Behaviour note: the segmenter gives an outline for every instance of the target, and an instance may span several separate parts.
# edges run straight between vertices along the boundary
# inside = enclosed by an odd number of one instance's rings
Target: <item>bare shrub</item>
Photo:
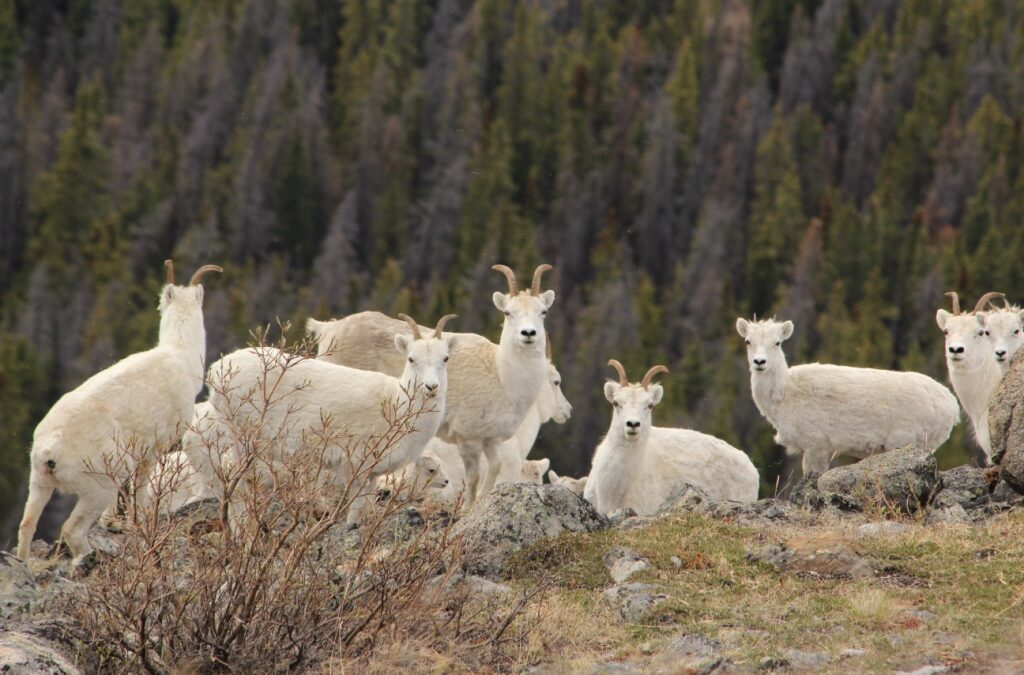
[[[407,506],[420,498],[421,487],[409,482],[365,510],[358,531],[344,527],[345,514],[356,500],[367,498],[375,489],[366,479],[382,456],[413,429],[423,410],[400,400],[381,406],[389,429],[379,436],[339,447],[344,421],[322,416],[316,429],[307,429],[300,446],[282,449],[283,429],[293,419],[289,392],[277,390],[281,366],[268,361],[259,387],[242,397],[246,403],[227,412],[219,432],[204,437],[220,494],[220,507],[202,503],[168,518],[168,504],[188,480],[187,467],[161,451],[157,470],[148,476],[136,473],[122,490],[125,509],[120,549],[115,555],[98,554],[99,563],[86,584],[63,600],[88,668],[106,672],[178,672],[182,669],[205,671],[269,672],[303,670],[327,663],[370,662],[385,644],[430,645],[441,653],[451,645],[499,642],[525,602],[502,612],[481,610],[467,621],[467,595],[445,590],[461,556],[461,542],[452,535],[450,518],[440,517],[424,525],[407,522]],[[143,452],[135,443],[123,442],[116,457],[106,457],[97,472],[111,476]],[[284,368],[309,354],[301,344]],[[349,468],[340,482],[336,459],[340,456]],[[270,414],[274,406],[287,406],[284,416]],[[269,421],[282,419],[286,424],[274,429]],[[230,381],[209,385],[230,388]],[[283,340],[274,346],[290,351]]]

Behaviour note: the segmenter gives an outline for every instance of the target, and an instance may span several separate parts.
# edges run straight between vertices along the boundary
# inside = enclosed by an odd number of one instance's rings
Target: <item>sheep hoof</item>
[[[101,523],[104,528],[108,531],[112,533],[118,534],[123,533],[123,527],[122,522],[118,519],[113,519]]]
[[[71,564],[70,574],[72,578],[78,579],[83,578],[89,575],[97,565],[98,561],[95,550],[82,555],[74,559]]]
[[[48,553],[48,557],[53,558],[63,558],[68,559],[72,558],[70,549],[66,542],[62,539],[57,539],[52,545]]]
[[[346,523],[344,527],[343,531],[348,532],[350,532],[358,529],[359,527],[358,523]]]

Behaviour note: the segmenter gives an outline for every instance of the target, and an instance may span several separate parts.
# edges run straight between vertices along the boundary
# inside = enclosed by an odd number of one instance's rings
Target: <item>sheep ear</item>
[[[398,351],[404,355],[407,355],[411,346],[411,339],[409,336],[402,334],[396,334],[394,338],[394,343]]]
[[[508,300],[508,296],[503,293],[495,291],[492,296],[492,300],[496,308],[500,311],[504,311],[507,305]]]
[[[193,287],[195,290],[195,295],[198,303],[201,308],[203,303],[204,297],[204,290],[202,285],[197,285]]]
[[[938,326],[941,330],[945,330],[947,323],[948,319],[952,316],[951,313],[944,309],[938,309],[936,313],[936,321]]]
[[[313,337],[319,337],[323,327],[323,323],[311,317],[306,320],[305,326],[307,334]]]
[[[737,319],[736,324],[736,329],[738,333],[741,337],[746,338],[749,325],[749,322],[745,319],[741,317]]]
[[[547,472],[548,479],[551,484],[557,484],[559,476],[553,469]]]
[[[789,339],[792,335],[794,331],[794,325],[792,321],[786,320],[782,325],[782,339],[785,340]]]
[[[550,458],[544,458],[539,461],[538,465],[539,467],[539,474],[542,481],[544,475],[550,467]]]
[[[545,307],[546,308],[550,308],[555,300],[556,295],[553,290],[548,290],[540,294],[539,298]]]
[[[650,392],[652,399],[652,405],[658,405],[662,401],[664,392],[662,385],[658,384],[653,384],[648,387],[649,394]]]
[[[614,402],[614,398],[620,387],[619,383],[608,381],[604,385],[604,394],[606,399],[610,402]]]
[[[453,348],[457,345],[459,341],[457,337],[453,335],[449,334],[444,336],[443,339],[447,346],[450,352]]]
[[[979,326],[980,327],[984,327],[988,312],[979,312],[974,315]]]

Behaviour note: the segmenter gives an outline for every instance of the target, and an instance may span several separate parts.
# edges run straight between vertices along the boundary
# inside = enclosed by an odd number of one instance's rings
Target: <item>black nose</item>
[[[963,346],[951,346],[948,351],[952,354],[962,354],[965,350]]]
[[[633,421],[631,420],[626,422],[626,426],[629,428],[639,428],[641,423],[638,421]]]
[[[759,359],[755,358],[754,360],[753,358],[753,363],[758,366],[762,366],[766,364],[766,359],[760,358],[762,359]]]
[[[424,385],[427,390],[432,392],[438,388],[438,384],[426,384]]]
[[[526,337],[535,337],[538,332],[534,329],[523,329],[520,334]]]
[[[1004,350],[998,350],[995,352],[996,356],[1001,357],[1005,356],[1007,352]]]

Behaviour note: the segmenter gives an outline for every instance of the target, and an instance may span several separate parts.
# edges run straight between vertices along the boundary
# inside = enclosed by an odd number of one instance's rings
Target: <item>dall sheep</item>
[[[424,450],[423,454],[413,462],[402,467],[399,471],[382,476],[377,482],[377,489],[393,493],[398,490],[406,489],[413,494],[421,494],[427,497],[437,497],[445,491],[449,484],[449,480],[444,471],[440,458],[430,450]]]
[[[465,466],[469,499],[475,494],[488,492],[496,481],[500,467],[498,444],[513,436],[537,398],[547,373],[544,319],[555,298],[554,292],[540,290],[542,274],[552,266],[544,264],[535,269],[531,288],[520,293],[513,270],[503,265],[494,265],[493,269],[506,275],[509,293],[494,292],[493,305],[506,316],[498,345],[478,335],[460,333],[451,353],[450,383],[445,417],[438,434],[441,439],[457,445]],[[307,331],[318,339],[318,358],[337,364],[395,375],[401,370],[401,362],[387,346],[391,335],[409,332],[409,327],[378,312],[364,312],[329,322],[307,321]],[[488,472],[480,483],[480,457],[488,458]]]
[[[1019,306],[1008,304],[1003,296],[1004,306],[984,313],[984,323],[993,347],[995,357],[1003,375],[1008,371],[1012,357],[1024,342],[1024,311]]]
[[[991,446],[988,419],[989,401],[1004,375],[995,353],[989,322],[994,321],[1005,329],[1009,315],[995,319],[981,311],[989,300],[1003,295],[999,293],[987,293],[980,298],[972,312],[962,314],[957,292],[949,292],[952,302],[952,313],[942,309],[937,310],[936,321],[944,336],[946,360],[951,384],[971,423],[976,441],[983,451],[987,462],[991,459]]]
[[[427,446],[427,451],[437,457],[441,463],[442,470],[449,481],[448,486],[439,494],[438,501],[453,502],[461,495],[466,504],[472,501],[468,490],[465,469],[457,446],[434,437]],[[525,460],[514,454],[506,454],[495,484],[508,483],[521,483],[542,484],[543,476],[550,466],[550,460],[546,458],[538,460]],[[482,471],[487,470],[487,458],[481,458],[480,466]],[[502,449],[515,449],[510,445],[506,446],[503,442]]]
[[[685,482],[702,489],[715,499],[749,502],[757,499],[760,479],[757,470],[745,453],[718,438],[692,430],[654,427],[651,422],[652,410],[663,399],[663,386],[651,382],[654,376],[669,370],[661,365],[650,368],[639,384],[629,384],[623,365],[613,359],[608,362],[619,374],[619,382],[607,381],[604,386],[605,397],[614,407],[609,431],[596,449],[583,495],[601,513],[608,514],[622,508],[631,508],[641,515],[654,515],[676,485]]]
[[[62,528],[62,537],[76,558],[92,552],[87,536],[88,530],[106,510],[109,515],[116,504],[119,486],[136,470],[141,477],[147,474],[157,451],[175,444],[191,418],[195,398],[202,389],[206,347],[201,278],[210,271],[223,272],[219,266],[205,265],[197,270],[186,287],[175,285],[171,260],[165,261],[167,280],[161,292],[158,309],[161,314],[157,347],[129,356],[93,376],[58,400],[35,429],[30,457],[29,493],[18,535],[18,557],[27,561],[40,514],[55,490],[76,495],[77,503]],[[145,498],[145,485],[143,481],[138,497]],[[108,465],[114,476],[104,475]],[[135,452],[124,452],[133,445]]]
[[[737,332],[745,339],[751,373],[751,388],[754,403],[776,430],[775,440],[793,454],[803,453],[803,472],[825,472],[834,456],[846,454],[858,458],[912,444],[932,452],[945,442],[960,416],[956,399],[946,387],[924,374],[813,363],[788,367],[781,344],[793,334],[794,327],[791,321],[762,320],[751,322],[739,317],[736,323]]]
[[[392,336],[392,342],[404,365],[399,377],[286,354],[274,348],[262,347],[239,350],[222,358],[210,367],[211,399],[216,412],[212,433],[224,433],[225,420],[232,419],[232,426],[259,428],[262,438],[269,443],[270,461],[279,460],[284,452],[293,452],[324,431],[324,419],[334,420],[325,451],[326,468],[332,470],[339,486],[343,487],[359,472],[366,472],[366,482],[373,487],[378,478],[417,460],[443,420],[448,383],[447,368],[450,350],[457,342],[455,337],[441,333],[445,323],[455,315],[444,316],[429,337],[423,337],[416,322],[402,314],[404,324],[412,327],[410,336],[400,332]],[[394,406],[398,415],[416,415],[411,428],[389,449],[370,447],[396,431],[383,413],[386,406]],[[349,508],[347,523],[356,524],[371,493],[362,487]],[[233,464],[242,463],[241,442],[227,437]],[[267,406],[262,391],[272,386],[278,398]]]
[[[549,470],[547,474],[550,483],[554,485],[560,485],[566,487],[578,495],[583,495],[588,479],[587,475],[581,478],[574,478],[567,476],[560,476],[553,470]]]

